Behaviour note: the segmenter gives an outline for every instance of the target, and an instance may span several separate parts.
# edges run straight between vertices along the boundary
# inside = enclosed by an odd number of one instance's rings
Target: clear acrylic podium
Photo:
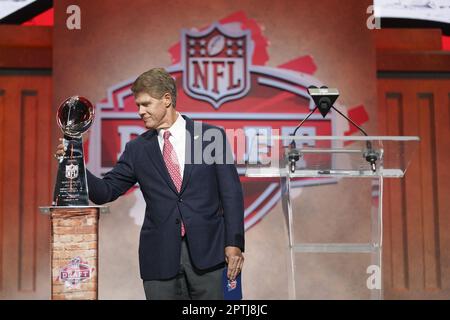
[[[256,136],[252,143],[252,148],[263,151],[246,166],[246,177],[280,179],[282,206],[286,218],[289,246],[288,271],[289,299],[383,299],[382,277],[383,217],[383,178],[402,178],[405,174],[409,163],[419,142],[419,138],[414,136],[306,136]],[[375,155],[376,159],[373,167],[368,161],[368,155]],[[299,156],[296,162],[289,161],[295,153]]]

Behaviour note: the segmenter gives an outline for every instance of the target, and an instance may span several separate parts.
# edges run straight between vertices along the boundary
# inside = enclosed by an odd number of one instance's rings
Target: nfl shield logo
[[[78,177],[78,166],[72,163],[68,165],[66,165],[66,175],[65,173],[66,178],[70,179],[74,179]]]
[[[217,109],[226,101],[238,99],[246,95],[250,89],[250,74],[249,70],[250,60],[252,53],[252,43],[249,30],[244,31],[239,29],[234,30],[226,29],[221,25],[216,23],[206,30],[202,31],[182,30],[182,64],[184,64],[183,85],[184,91],[193,98],[206,101],[210,103]]]
[[[228,280],[227,287],[228,291],[230,291],[236,289],[237,285],[237,281],[235,280]]]

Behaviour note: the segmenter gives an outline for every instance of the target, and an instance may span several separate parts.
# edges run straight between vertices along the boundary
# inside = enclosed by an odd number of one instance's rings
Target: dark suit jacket
[[[185,223],[186,238],[194,265],[200,269],[208,269],[224,263],[224,246],[236,246],[244,250],[244,217],[243,194],[237,171],[232,158],[232,154],[223,129],[199,122],[195,122],[184,115],[186,122],[186,160],[181,191],[177,192],[166,168],[158,142],[156,130],[149,130],[127,144],[123,153],[113,169],[100,179],[88,172],[89,197],[95,204],[102,204],[115,200],[138,182],[146,203],[146,209],[144,221],[140,234],[139,255],[141,278],[145,280],[166,279],[173,277],[178,273],[180,262],[181,232],[180,219]],[[219,133],[221,139],[210,139],[204,142],[203,135],[209,129],[213,129],[215,133]],[[213,155],[213,162],[207,161],[199,154],[205,151]],[[219,143],[222,138],[224,143]]]

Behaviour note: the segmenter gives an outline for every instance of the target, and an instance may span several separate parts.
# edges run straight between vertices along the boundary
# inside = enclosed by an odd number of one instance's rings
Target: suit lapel
[[[184,172],[183,176],[183,180],[180,192],[180,195],[184,191],[188,183],[193,169],[194,161],[194,150],[199,150],[194,147],[195,140],[194,137],[194,121],[189,118],[189,117],[182,115],[186,122],[186,128],[185,161]]]
[[[172,179],[169,174],[166,166],[164,162],[161,150],[158,141],[157,135],[157,131],[153,130],[152,134],[148,138],[149,145],[148,148],[145,148],[149,156],[155,167],[171,189],[176,193],[178,193]]]

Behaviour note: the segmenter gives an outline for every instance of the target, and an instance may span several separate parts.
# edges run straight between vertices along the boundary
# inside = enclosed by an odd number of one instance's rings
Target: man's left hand
[[[244,261],[244,257],[239,247],[230,246],[226,246],[228,247],[225,247],[225,255],[226,263],[228,264],[228,268],[227,277],[231,280],[235,280],[237,276],[241,271],[243,266]]]

